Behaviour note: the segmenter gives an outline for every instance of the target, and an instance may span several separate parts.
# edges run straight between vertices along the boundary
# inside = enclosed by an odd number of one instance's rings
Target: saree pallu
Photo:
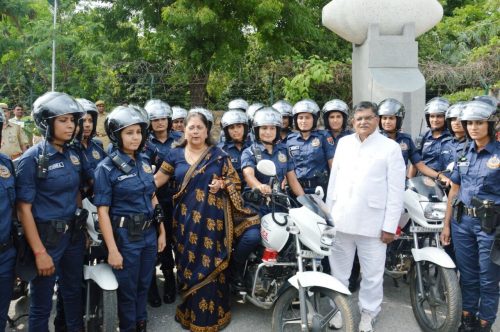
[[[174,197],[173,226],[173,237],[177,260],[177,273],[183,301],[176,309],[176,319],[185,328],[196,332],[201,331],[206,332],[217,331],[228,325],[231,320],[229,283],[227,279],[227,271],[235,233],[235,215],[239,224],[247,225],[259,223],[258,217],[252,218],[252,212],[242,208],[241,199],[239,195],[240,180],[227,155],[222,150],[211,146],[187,172],[179,191]],[[226,185],[225,189],[213,194],[209,192],[209,185],[214,178],[223,179]],[[164,163],[161,170],[171,175],[175,172],[170,164]]]

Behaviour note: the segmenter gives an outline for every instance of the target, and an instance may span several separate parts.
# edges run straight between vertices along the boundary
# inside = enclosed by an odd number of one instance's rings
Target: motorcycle
[[[107,256],[107,252],[98,225],[97,212],[96,208],[87,198],[83,200],[83,207],[89,211],[89,215],[87,219],[87,230],[89,237],[89,244],[85,260],[83,273],[84,277],[85,303],[85,308],[84,321],[87,331],[91,332],[96,331],[108,332],[117,331],[118,325],[117,298],[117,293],[118,283],[112,269],[106,262]]]
[[[413,312],[418,324],[423,331],[432,332],[457,331],[460,320],[462,305],[460,287],[453,260],[441,246],[439,238],[447,206],[447,197],[443,188],[437,181],[425,176],[418,176],[407,180],[406,189],[404,195],[404,205],[405,211],[400,220],[398,230],[402,230],[400,235],[388,246],[385,273],[394,279],[396,286],[401,278],[408,280],[410,291],[410,296]]]
[[[277,186],[271,185],[272,193],[268,195],[273,211],[261,218],[261,237],[263,246],[255,251],[247,260],[244,273],[245,290],[239,292],[243,302],[249,302],[262,309],[270,309],[274,306],[272,318],[272,331],[326,331],[331,321],[336,317],[336,327],[341,331],[356,331],[359,312],[351,299],[349,289],[331,275],[322,272],[321,259],[328,255],[335,240],[335,227],[321,196],[314,194],[297,197],[301,207],[291,208],[291,198],[278,190]],[[275,184],[276,169],[274,163],[268,160],[261,160],[257,166],[258,171],[273,178]],[[288,212],[274,212],[280,201],[286,203],[281,205]]]

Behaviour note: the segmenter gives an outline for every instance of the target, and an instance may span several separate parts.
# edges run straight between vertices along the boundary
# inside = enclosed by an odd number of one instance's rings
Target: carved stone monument
[[[418,68],[418,44],[415,39],[432,28],[442,19],[443,9],[437,0],[333,0],[323,8],[322,17],[323,25],[345,39],[353,43],[352,64],[353,104],[365,100],[379,102],[386,98],[391,97],[399,100],[405,105],[406,113],[403,130],[416,138],[419,133],[425,105],[425,79]]]

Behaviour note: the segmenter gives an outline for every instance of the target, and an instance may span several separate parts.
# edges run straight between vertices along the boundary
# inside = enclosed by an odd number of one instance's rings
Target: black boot
[[[145,320],[141,320],[136,323],[136,332],[146,332],[147,330],[147,322]]]
[[[237,291],[241,291],[245,289],[243,276],[244,272],[245,262],[241,263],[235,260],[232,260],[230,264],[230,276],[231,280],[230,282],[233,289],[233,290]]]
[[[176,294],[176,279],[173,270],[164,270],[163,272],[165,280],[164,285],[163,299],[164,303],[169,304],[173,303],[175,302]]]
[[[470,314],[466,315],[462,314],[461,320],[461,324],[458,331],[461,332],[474,332],[478,331],[479,325],[478,319],[475,315],[468,313]]]
[[[161,300],[158,289],[156,279],[156,274],[154,273],[148,293],[148,302],[151,306],[156,308],[161,306]]]

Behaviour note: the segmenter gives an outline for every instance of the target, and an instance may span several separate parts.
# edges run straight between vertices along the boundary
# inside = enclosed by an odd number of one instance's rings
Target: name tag
[[[300,146],[292,146],[288,148],[291,150],[289,151],[293,151],[301,149],[300,148]]]
[[[64,168],[64,163],[62,162],[58,162],[60,163],[56,163],[49,166],[48,168],[49,172],[51,170],[59,169],[60,168]]]
[[[470,164],[470,162],[466,161],[462,162],[458,162],[457,165],[457,166],[462,167],[468,167]]]
[[[423,146],[426,147],[432,144],[432,142],[425,142]]]
[[[231,161],[233,164],[238,162],[239,161],[235,158],[231,158]]]
[[[119,181],[122,181],[129,178],[136,177],[137,175],[137,173],[130,173],[132,174],[128,174],[120,176],[116,179]]]

